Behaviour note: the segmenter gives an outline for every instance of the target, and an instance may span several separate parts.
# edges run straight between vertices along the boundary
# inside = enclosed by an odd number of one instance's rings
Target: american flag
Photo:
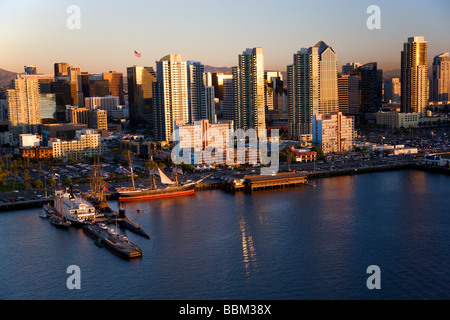
[[[136,51],[134,51],[134,55],[137,57],[141,57],[141,54]]]

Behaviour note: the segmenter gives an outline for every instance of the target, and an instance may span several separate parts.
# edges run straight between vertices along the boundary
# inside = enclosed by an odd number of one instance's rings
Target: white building
[[[90,157],[98,155],[104,155],[106,152],[106,146],[102,145],[100,138],[100,134],[95,133],[94,129],[84,129],[76,132],[76,136],[74,140],[67,141],[63,141],[59,139],[49,141],[49,145],[53,150],[53,157],[57,158],[61,158],[67,161],[71,157],[78,159],[85,157]]]
[[[40,137],[34,134],[20,134],[19,137],[20,143],[20,147],[23,148],[38,146],[40,145]]]
[[[350,116],[345,116],[340,112],[332,112],[334,113],[323,115],[325,114],[313,115],[312,119],[313,143],[321,148],[324,153],[351,151],[353,147],[354,135],[355,134],[354,127],[354,118]]]

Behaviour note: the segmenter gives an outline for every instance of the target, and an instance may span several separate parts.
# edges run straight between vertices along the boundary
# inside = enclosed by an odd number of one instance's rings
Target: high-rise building
[[[103,73],[103,79],[109,81],[109,87],[110,95],[115,97],[119,97],[119,103],[122,105],[126,104],[125,103],[124,97],[123,80],[123,74],[115,71],[111,71],[108,73]]]
[[[37,70],[36,66],[32,65],[28,65],[24,66],[24,68],[25,74],[30,75],[35,75],[37,74]]]
[[[432,71],[431,91],[430,98],[431,101],[450,101],[450,56],[449,52],[448,52],[435,56],[433,60]]]
[[[428,66],[427,61],[427,52],[428,42],[424,40],[424,37],[410,37],[404,45],[401,55],[401,112],[410,113],[418,113],[425,114],[429,96]]]
[[[156,80],[156,76],[153,67],[134,66],[127,68],[127,74],[128,96],[129,105],[130,123],[136,124],[145,121],[152,126],[153,124],[153,96],[152,85]]]
[[[382,71],[377,68],[377,62],[370,62],[372,63],[367,63],[358,68],[357,70],[359,74],[360,84],[360,103],[361,111],[364,115],[363,120],[367,121],[371,119],[375,121],[376,120],[375,113],[379,111],[382,107],[382,88],[383,82]]]
[[[31,75],[17,75],[16,79],[13,82],[13,89],[7,90],[8,119],[11,131],[16,139],[19,134],[36,134],[40,133],[41,121],[40,99],[39,90],[39,85],[37,76]]]
[[[189,99],[189,122],[193,123],[202,119],[207,119],[206,99],[206,95],[204,77],[204,65],[199,62],[193,61],[187,61],[187,83]]]
[[[76,96],[73,97],[74,101],[74,105],[83,105],[84,98],[83,98],[81,82],[81,68],[78,66],[69,66],[67,70],[68,70],[69,83],[74,85],[77,93]]]
[[[54,66],[54,71],[55,81],[61,80],[68,81],[69,71],[68,72],[69,64],[64,62],[65,63],[55,63]]]
[[[264,66],[264,60],[263,49],[260,47],[246,49],[238,58],[239,65],[232,68],[233,77],[234,99],[233,105],[234,115],[234,124],[236,129],[241,129],[246,130],[251,128],[255,130],[258,135],[265,135],[265,108],[264,97],[265,93]]]
[[[154,111],[153,124],[154,134],[157,141],[171,141],[174,128],[174,122],[178,120],[189,122],[189,102],[187,72],[187,62],[182,59],[180,54],[171,54],[162,58],[156,62],[157,72],[157,82],[153,84],[154,106]]]
[[[224,99],[223,86],[225,78],[226,79],[232,79],[232,73],[212,73],[211,76],[212,86],[214,86],[215,96],[217,98],[221,101]],[[207,86],[210,83],[206,83]]]
[[[215,101],[215,95],[214,86],[207,86],[205,87],[206,107],[206,115],[205,119],[209,120],[210,123],[216,123]]]
[[[321,148],[324,153],[341,152],[352,150],[354,137],[354,120],[352,116],[346,116],[339,112],[332,112],[332,113],[324,115],[325,114],[313,115],[312,128],[313,143]]]
[[[400,79],[398,78],[393,78],[389,79],[385,79],[384,82],[384,103],[394,103],[392,104],[400,103],[401,89]]]
[[[342,75],[349,75],[351,71],[352,71],[360,67],[361,65],[361,63],[357,62],[353,62],[351,63],[347,63],[347,64],[342,66]]]
[[[293,60],[293,64],[287,67],[288,80],[287,83],[288,92],[289,122],[288,131],[290,136],[294,137],[298,137],[303,134],[311,134],[312,126],[312,116],[318,114],[327,114],[338,111],[339,107],[338,92],[337,69],[337,64],[336,55],[332,48],[322,41],[319,41],[315,46],[308,48],[303,48],[294,55]]]
[[[234,98],[233,79],[231,78],[225,78],[223,80],[221,88],[222,88],[222,100],[219,102],[221,106],[222,118],[224,120],[233,120],[234,118],[233,105]]]

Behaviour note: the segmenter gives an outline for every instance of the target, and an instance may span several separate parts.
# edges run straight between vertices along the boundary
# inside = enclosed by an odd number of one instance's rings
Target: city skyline
[[[425,3],[401,1],[393,3],[386,1],[343,1],[339,2],[323,1],[319,3],[288,1],[277,2],[259,1],[257,7],[254,1],[228,2],[226,6],[204,1],[183,2],[179,1],[166,1],[162,3],[152,1],[127,3],[125,8],[124,1],[109,1],[106,8],[100,2],[72,1],[45,1],[50,5],[29,1],[1,1],[0,6],[0,32],[5,50],[0,51],[0,68],[21,74],[25,65],[36,65],[38,73],[51,73],[55,62],[63,61],[91,73],[102,73],[111,70],[125,73],[127,67],[135,65],[155,66],[157,61],[168,54],[177,53],[189,60],[199,61],[206,65],[230,68],[238,64],[237,55],[246,48],[260,47],[264,49],[266,69],[285,71],[297,51],[321,40],[330,45],[337,54],[338,68],[349,62],[378,62],[379,68],[387,71],[400,69],[400,53],[405,39],[414,36],[424,36],[429,43],[429,65],[435,55],[450,51],[443,30],[450,29],[450,23],[445,14],[450,8],[450,2],[437,0]],[[366,11],[371,4],[379,5],[381,13],[381,30],[370,30],[365,23],[370,16]],[[66,9],[72,5],[78,6],[80,10],[80,29],[71,30],[65,24],[70,15]],[[141,54],[141,58],[134,56],[134,49]]]

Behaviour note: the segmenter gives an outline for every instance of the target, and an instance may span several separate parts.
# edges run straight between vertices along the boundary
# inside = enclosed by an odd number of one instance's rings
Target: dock
[[[253,191],[270,189],[277,188],[282,188],[300,185],[307,183],[307,174],[303,173],[291,172],[286,172],[270,175],[260,175],[244,176],[243,179],[244,188],[248,191]]]
[[[16,210],[30,209],[33,208],[41,208],[43,205],[48,203],[53,204],[54,199],[48,198],[41,198],[43,199],[30,200],[11,202],[4,203],[0,203],[0,212]]]

